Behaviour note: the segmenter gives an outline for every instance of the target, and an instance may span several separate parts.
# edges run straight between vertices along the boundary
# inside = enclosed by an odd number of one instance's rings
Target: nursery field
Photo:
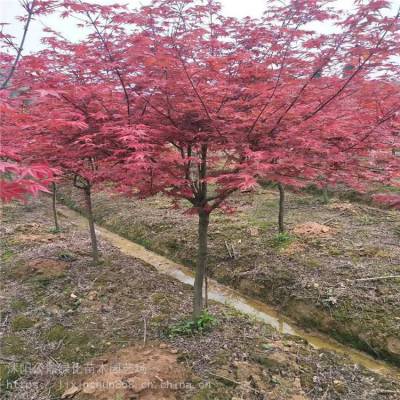
[[[248,2],[225,0],[0,0],[7,10],[0,19],[0,264],[0,398],[6,400],[400,400],[400,57],[400,8],[397,0],[255,0]]]
[[[28,205],[10,204],[3,207],[2,224],[2,264],[1,363],[2,395],[6,399],[175,399],[398,399],[400,384],[396,378],[387,374],[375,374],[334,353],[315,350],[303,340],[289,335],[282,335],[273,329],[227,307],[211,302],[208,314],[203,314],[202,329],[196,330],[187,322],[191,312],[192,291],[190,287],[159,273],[152,267],[123,254],[100,236],[102,262],[97,266],[92,265],[88,233],[74,219],[61,217],[62,231],[57,233],[52,230],[51,204],[48,198],[41,198]],[[162,217],[165,226],[186,229],[185,218],[165,207],[165,199],[156,199],[152,201],[153,219],[150,219],[150,203],[141,203],[140,212],[143,218],[147,209],[148,226],[158,221],[158,230],[153,226],[153,242],[161,247],[160,230]],[[239,270],[238,262],[251,259],[245,252],[245,240],[259,241],[267,252],[268,233],[274,227],[257,226],[260,236],[242,235],[241,255],[235,260],[227,260],[217,266],[221,269],[230,266],[230,271]],[[233,224],[224,227],[231,242],[240,240],[238,221],[225,219]],[[272,247],[277,253],[270,262],[284,256],[296,240],[284,247]],[[248,197],[241,198],[242,219],[250,206]],[[395,291],[394,283],[386,282],[386,297]],[[95,199],[99,218],[104,194]],[[395,323],[397,317],[389,315],[385,323]],[[306,265],[301,264],[299,276],[303,278]],[[132,209],[138,211],[138,203],[130,202]],[[353,292],[362,293],[362,288],[354,287]],[[307,265],[312,270],[315,275],[318,267]],[[212,254],[218,248],[216,242],[212,246]],[[212,233],[217,234],[218,221]],[[371,266],[369,272],[380,272]],[[369,255],[371,264],[376,259]]]
[[[333,200],[326,205],[318,196],[288,192],[286,213],[287,233],[279,235],[277,226],[278,194],[272,189],[261,189],[255,193],[237,193],[230,204],[236,209],[234,214],[215,213],[210,219],[208,272],[211,277],[244,293],[276,307],[300,325],[324,332],[342,342],[399,365],[400,356],[400,215],[398,211],[375,208],[364,204]],[[168,199],[160,196],[146,200],[128,199],[109,195],[105,192],[94,195],[94,215],[98,223],[125,237],[187,266],[195,266],[197,250],[197,217],[185,214],[185,203],[181,203],[181,209],[173,209]],[[79,191],[64,189],[61,197],[73,208],[82,209]]]

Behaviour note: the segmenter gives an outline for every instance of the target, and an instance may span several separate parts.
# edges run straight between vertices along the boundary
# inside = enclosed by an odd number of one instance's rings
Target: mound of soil
[[[114,354],[103,356],[89,364],[91,371],[81,381],[68,388],[63,394],[63,398],[107,400],[112,399],[130,400],[134,399],[149,400],[175,400],[178,392],[185,387],[188,375],[182,365],[177,362],[177,351],[166,346],[159,346],[149,347],[142,347],[136,346],[123,349]]]
[[[30,272],[37,274],[44,277],[54,277],[61,276],[65,271],[68,267],[68,263],[64,261],[52,259],[42,258],[38,258],[28,262],[28,267]]]
[[[305,237],[328,236],[332,233],[332,229],[330,227],[314,222],[305,222],[294,227],[293,232],[295,235]]]
[[[358,212],[357,206],[351,203],[335,202],[329,203],[327,207],[332,210],[337,210],[341,212],[345,212],[356,213]]]

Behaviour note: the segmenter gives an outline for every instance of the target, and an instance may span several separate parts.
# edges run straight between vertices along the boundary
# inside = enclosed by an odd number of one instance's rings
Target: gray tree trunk
[[[54,219],[55,231],[58,232],[60,231],[58,219],[56,204],[56,200],[57,188],[55,183],[52,183],[52,205],[53,215]]]
[[[99,254],[98,250],[97,239],[95,229],[93,213],[92,209],[91,192],[90,186],[84,189],[85,196],[86,208],[87,216],[89,224],[90,234],[92,250],[92,255],[94,264],[98,264],[99,260]]]
[[[328,187],[327,185],[323,187],[323,202],[324,204],[328,204],[330,199],[329,198]]]
[[[285,215],[285,193],[284,186],[280,183],[279,182],[278,187],[280,196],[279,199],[279,212],[278,219],[279,233],[284,233],[285,231],[284,219]]]
[[[193,314],[194,319],[198,318],[203,310],[203,284],[207,267],[208,245],[207,243],[208,239],[209,213],[202,209],[201,208],[199,212],[198,237],[198,253],[195,277],[194,286],[194,291]]]

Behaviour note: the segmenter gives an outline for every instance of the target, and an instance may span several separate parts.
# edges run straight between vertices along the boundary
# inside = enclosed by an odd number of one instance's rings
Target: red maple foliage
[[[21,200],[26,200],[27,196],[36,194],[41,191],[47,191],[46,185],[50,182],[52,177],[56,171],[49,168],[45,165],[33,165],[29,167],[18,164],[20,160],[18,142],[14,140],[7,140],[7,136],[14,131],[15,124],[13,120],[17,116],[12,104],[16,102],[12,100],[18,95],[21,88],[10,87],[12,80],[22,56],[22,52],[28,35],[28,32],[32,19],[37,16],[49,14],[53,11],[56,4],[56,0],[22,0],[20,3],[25,14],[17,18],[25,24],[21,40],[17,45],[14,37],[4,32],[5,23],[1,23],[0,42],[5,51],[0,52],[0,89],[1,93],[0,102],[0,112],[2,119],[1,132],[0,165],[0,198],[2,201]]]
[[[393,194],[378,194],[373,197],[375,201],[379,202],[394,208],[400,210],[400,195],[395,193]]]
[[[37,166],[33,165],[28,167],[21,166],[14,162],[10,162],[0,161],[0,173],[2,177],[0,180],[0,201],[9,202],[13,200],[19,200],[26,201],[30,196],[34,196],[41,191],[48,191],[46,184],[52,181],[53,170],[49,169],[42,165]]]
[[[98,263],[98,252],[92,212],[91,196],[92,190],[110,176],[113,166],[118,164],[118,149],[122,149],[119,137],[119,130],[126,125],[126,119],[121,110],[124,105],[123,99],[113,86],[106,82],[99,82],[96,75],[91,72],[90,55],[85,53],[83,44],[75,45],[52,40],[53,51],[47,50],[33,57],[26,57],[23,67],[14,82],[30,81],[30,87],[24,94],[24,99],[30,103],[17,124],[19,135],[26,145],[22,151],[26,161],[46,164],[60,169],[64,177],[71,178],[75,187],[81,189],[85,196],[91,236],[94,262]],[[67,59],[74,60],[67,65],[64,64]]]

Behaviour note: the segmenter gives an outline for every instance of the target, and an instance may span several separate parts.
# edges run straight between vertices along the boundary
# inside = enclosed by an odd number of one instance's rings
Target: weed
[[[274,223],[270,221],[262,220],[264,219],[251,217],[249,219],[249,224],[263,231],[267,231],[274,226]]]
[[[73,209],[76,210],[78,209],[78,205],[76,203],[70,196],[66,196],[60,195],[58,193],[57,198],[60,202],[68,207]]]
[[[339,256],[343,256],[345,254],[345,250],[340,248],[335,247],[331,247],[327,249],[329,250],[328,251],[330,256],[338,257]]]
[[[53,234],[57,234],[62,232],[63,231],[59,228],[51,227],[53,228],[48,229],[48,232]]]
[[[58,356],[62,360],[66,362],[76,362],[84,360],[91,356],[93,356],[99,349],[96,338],[90,335],[86,332],[72,331],[65,331],[63,339],[63,345]],[[51,338],[56,338],[58,334],[60,338],[63,333],[61,328],[58,332],[51,332]]]
[[[9,261],[14,255],[14,254],[13,250],[6,248],[4,248],[3,252],[2,250],[1,260],[4,262]]]
[[[375,221],[371,216],[367,214],[364,214],[358,217],[359,224],[360,223],[362,225],[372,225],[376,222]]]
[[[167,241],[166,245],[170,251],[175,251],[179,250],[180,246],[179,242],[175,239],[170,239],[172,240]]]
[[[168,334],[170,337],[179,336],[187,336],[192,335],[196,333],[202,333],[211,329],[212,326],[216,324],[216,319],[205,310],[202,313],[199,318],[195,319],[185,320],[178,323],[168,328]]]
[[[287,232],[282,232],[284,233],[279,233],[272,239],[272,243],[274,247],[282,247],[289,244],[293,239],[292,238]]]
[[[67,251],[63,251],[58,254],[58,259],[65,261],[75,261],[77,258],[72,254]]]

